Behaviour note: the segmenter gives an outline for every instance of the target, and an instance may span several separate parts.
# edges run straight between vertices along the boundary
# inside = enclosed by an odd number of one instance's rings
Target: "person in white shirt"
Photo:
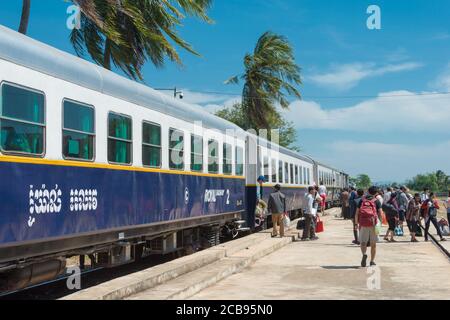
[[[421,201],[424,202],[429,199],[429,194],[430,190],[428,188],[424,188],[424,192],[422,193],[420,197],[421,197]]]
[[[315,230],[313,221],[314,221],[317,214],[317,210],[315,207],[315,187],[308,187],[308,193],[306,196],[306,205],[304,209],[305,225],[301,241],[317,240],[318,239],[315,234]]]
[[[388,192],[384,193],[383,198],[383,203],[387,203],[391,198],[392,192],[392,188],[388,187],[387,190],[387,191]]]
[[[323,216],[323,214],[325,209],[326,203],[327,193],[327,189],[322,180],[320,183],[319,189],[318,191],[321,198],[322,199],[321,204],[321,212]]]

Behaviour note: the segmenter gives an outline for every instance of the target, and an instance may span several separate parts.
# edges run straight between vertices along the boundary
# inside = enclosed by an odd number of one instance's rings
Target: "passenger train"
[[[19,289],[56,277],[64,271],[67,258],[79,256],[82,264],[87,255],[93,264],[110,267],[137,260],[146,254],[172,252],[206,239],[210,244],[218,244],[218,232],[226,227],[234,234],[255,227],[256,180],[261,174],[267,178],[262,193],[266,200],[273,185],[279,182],[287,196],[289,213],[294,216],[301,212],[307,186],[323,180],[330,190],[328,206],[338,202],[337,190],[348,185],[348,176],[344,173],[248,133],[238,127],[203,110],[162,94],[142,84],[134,82],[86,61],[29,38],[0,25],[0,291]]]

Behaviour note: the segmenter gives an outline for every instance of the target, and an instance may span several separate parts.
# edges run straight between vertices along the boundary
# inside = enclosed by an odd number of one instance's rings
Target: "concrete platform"
[[[296,222],[293,221],[291,231],[283,238],[270,238],[271,230],[255,234],[208,249],[155,267],[106,282],[97,286],[86,289],[65,297],[61,300],[112,300],[128,298],[133,299],[184,299],[221,280],[247,267],[259,259],[294,241],[298,233],[295,229]]]
[[[261,259],[241,272],[227,278],[191,297],[191,299],[278,300],[332,299],[347,300],[376,299],[450,299],[450,263],[446,256],[431,243],[411,243],[408,236],[398,239],[400,243],[379,243],[378,248],[378,256],[376,260],[379,269],[360,268],[361,255],[359,247],[351,244],[352,238],[352,226],[350,221],[337,220],[333,217],[325,217],[325,233],[320,235],[320,240],[316,242],[294,242]]]

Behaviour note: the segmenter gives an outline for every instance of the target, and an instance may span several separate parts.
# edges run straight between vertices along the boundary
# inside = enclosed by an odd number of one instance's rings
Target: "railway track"
[[[120,277],[168,262],[176,258],[176,257],[169,255],[153,255],[141,259],[140,261],[113,268],[97,268],[82,270],[81,275],[81,285],[82,289],[92,287],[111,280]],[[0,300],[55,300],[78,291],[67,289],[67,280],[71,275],[63,275],[55,279],[28,287],[21,290],[0,293]]]
[[[450,253],[442,244],[435,236],[430,233],[428,233],[428,235],[434,245],[446,256],[450,263]],[[425,229],[422,225],[421,227],[424,234],[425,234]]]

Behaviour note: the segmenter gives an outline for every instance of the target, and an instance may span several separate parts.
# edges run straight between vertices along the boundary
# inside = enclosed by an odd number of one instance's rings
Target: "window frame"
[[[223,153],[223,158],[222,169],[223,175],[231,176],[233,173],[233,145],[229,143],[224,142],[222,145]],[[225,166],[230,164],[231,168],[230,172],[226,172],[225,170]],[[227,158],[226,159],[225,154],[228,146],[230,153],[229,158]],[[229,164],[225,161],[228,160],[231,162]]]
[[[18,156],[34,158],[44,158],[46,155],[46,146],[47,138],[46,140],[47,126],[46,118],[47,112],[47,104],[46,95],[44,91],[36,89],[16,83],[7,81],[2,81],[0,84],[0,94],[1,98],[0,102],[1,102],[3,106],[3,100],[2,91],[5,84],[13,87],[33,92],[39,94],[43,95],[44,100],[43,107],[43,113],[44,124],[35,123],[33,122],[15,119],[13,118],[5,117],[0,114],[0,123],[2,119],[9,121],[14,121],[30,125],[39,126],[43,128],[43,148],[42,153],[38,154],[34,153],[29,153],[18,151],[10,151],[4,150],[0,143],[0,152],[1,154]]]
[[[234,156],[235,162],[235,175],[241,177],[245,176],[245,160],[244,151],[244,147],[240,146],[236,144],[235,147],[235,158]],[[238,151],[239,149],[242,156],[242,163],[238,163],[238,157],[239,153]],[[242,167],[242,172],[240,173],[237,172],[238,167]]]
[[[289,164],[290,163],[286,162],[284,164],[284,182],[285,184],[289,184]]]
[[[280,160],[279,159],[278,166],[278,183],[279,183],[283,184],[284,182],[284,161]]]
[[[278,171],[277,164],[277,160],[275,158],[271,158],[271,182],[273,183],[277,183],[278,179],[277,180]]]
[[[61,138],[62,148],[62,156],[64,160],[76,161],[87,162],[95,162],[96,160],[96,117],[95,106],[91,104],[84,103],[80,101],[69,98],[63,98],[62,103],[62,115],[61,124],[62,131],[61,129],[62,134]],[[91,108],[93,111],[93,134],[89,134],[85,132],[80,131],[71,129],[64,128],[64,118],[65,110],[64,105],[65,101],[70,102],[87,107]],[[69,157],[64,156],[64,131],[68,131],[81,134],[85,134],[93,136],[93,157],[91,160]]]
[[[127,115],[125,114],[112,111],[108,111],[107,116],[107,144],[106,149],[107,153],[106,156],[108,163],[115,165],[130,166],[134,165],[133,164],[133,121],[132,116]],[[117,115],[121,117],[129,118],[131,122],[131,131],[130,129],[131,134],[130,141],[124,139],[112,137],[110,137],[109,133],[110,125],[109,116],[112,114]],[[118,141],[126,142],[131,144],[130,153],[130,163],[121,163],[113,162],[109,160],[109,139],[112,139]]]
[[[207,170],[208,174],[219,174],[220,172],[220,144],[218,140],[211,138],[212,139],[208,139],[208,151],[207,155],[208,159],[207,166]],[[212,143],[216,143],[217,145],[217,155],[214,157],[211,156],[210,148],[210,144]],[[217,171],[212,171],[210,170],[210,166],[214,164],[212,163],[210,163],[210,158],[215,158],[217,161]]]
[[[142,139],[141,143],[142,151],[142,163],[143,167],[148,168],[154,168],[158,169],[162,168],[163,157],[162,150],[162,137],[162,126],[159,124],[155,122],[144,120],[143,119],[141,128],[142,130]],[[144,125],[146,124],[151,125],[159,127],[160,131],[160,143],[159,148],[160,152],[160,165],[158,166],[153,166],[145,165],[143,160],[144,156],[144,154],[143,150],[144,146],[151,147],[158,147],[157,145],[149,144],[150,143],[145,143],[143,138],[144,130]]]
[[[168,162],[168,166],[169,170],[176,171],[185,171],[186,169],[185,157],[186,149],[185,132],[182,130],[171,127],[169,127],[168,132],[168,157],[169,155]],[[183,167],[182,169],[176,168],[171,168],[170,165],[171,161],[170,160],[171,152],[176,149],[174,149],[170,147],[171,137],[171,130],[181,132],[183,137],[183,147],[182,151],[183,157],[182,155],[183,163]],[[179,149],[178,152],[180,152]]]
[[[204,140],[203,136],[200,135],[190,134],[190,141],[191,145],[190,156],[190,171],[193,172],[202,173],[204,170],[204,144],[203,146]],[[192,147],[193,139],[201,139],[201,148],[202,152],[201,154],[197,153],[194,152]],[[193,156],[199,156],[201,155],[202,162],[201,165],[201,169],[199,170],[194,170],[193,167],[194,165],[193,160]]]
[[[291,162],[289,165],[289,180],[291,184],[295,184],[294,167],[294,166]]]
[[[263,165],[262,174],[264,177],[266,182],[269,182],[271,178],[270,171],[270,158],[268,155],[264,155],[263,158]]]

